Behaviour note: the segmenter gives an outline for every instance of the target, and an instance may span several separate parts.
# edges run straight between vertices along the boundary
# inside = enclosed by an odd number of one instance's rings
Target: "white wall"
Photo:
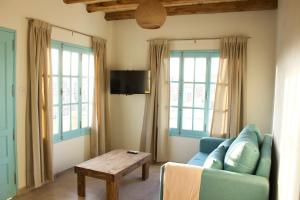
[[[127,69],[144,69],[148,68],[148,46],[147,39],[158,38],[173,38],[212,37],[241,34],[246,35],[251,37],[248,48],[247,95],[246,102],[246,123],[255,123],[264,132],[271,132],[273,105],[273,97],[275,68],[274,70],[275,61],[276,11],[261,11],[257,12],[228,13],[220,14],[212,14],[181,16],[168,17],[166,23],[161,29],[155,30],[144,30],[137,26],[135,20],[131,20],[115,21],[113,28],[114,40],[113,51],[112,67]],[[145,95],[121,96],[111,95],[112,137],[112,148],[121,148],[138,149],[139,145],[144,109]],[[187,161],[198,149],[199,141],[195,139],[176,137],[170,137],[169,145],[170,155],[170,160],[181,162]],[[180,49],[185,48],[189,49],[206,48],[211,47],[211,43],[206,44],[189,42],[183,44],[177,42],[172,45],[171,49]]]
[[[273,129],[274,133],[275,147],[276,155],[274,161],[275,172],[274,187],[275,199],[284,200],[296,200],[300,199],[300,159],[299,155],[300,149],[300,125],[299,121],[300,117],[300,38],[300,11],[299,13],[300,4],[300,0],[281,0],[279,3],[278,19],[277,54],[276,79],[275,102]]]
[[[86,136],[82,137],[78,137],[73,139],[60,142],[54,145],[53,153],[54,153],[53,161],[54,163],[54,174],[56,174],[70,168],[75,166],[77,164],[81,163],[81,162],[89,159],[90,157],[90,138],[89,136]]]
[[[105,38],[108,40],[108,61],[110,61],[112,38],[112,23],[106,22],[103,17],[103,13],[88,14],[85,9],[85,5],[65,5],[62,0],[0,0],[0,26],[16,30],[17,35],[16,42],[16,106],[17,114],[16,118],[17,146],[18,178],[18,187],[21,188],[25,187],[26,180],[25,171],[25,109],[26,100],[27,68],[27,21],[24,17],[31,17],[43,20],[58,25]],[[89,136],[86,136],[59,143],[54,145],[54,171],[57,172],[73,166],[76,163],[78,163],[88,158],[89,140]],[[74,34],[56,29],[53,29],[52,38],[86,46],[90,46],[90,42],[89,38]]]

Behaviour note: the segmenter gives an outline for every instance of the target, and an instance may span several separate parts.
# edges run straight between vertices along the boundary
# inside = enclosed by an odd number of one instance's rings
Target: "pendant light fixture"
[[[165,22],[167,15],[166,9],[163,6],[158,0],[141,0],[141,2],[138,7],[135,13],[136,20],[139,26],[140,26],[145,29],[157,29],[161,27]]]

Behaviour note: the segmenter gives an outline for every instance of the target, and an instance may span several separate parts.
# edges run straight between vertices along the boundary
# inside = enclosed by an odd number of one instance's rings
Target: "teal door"
[[[14,56],[14,46],[15,32],[0,28],[0,200],[5,200],[15,195],[16,191],[16,175],[15,154],[14,119]]]

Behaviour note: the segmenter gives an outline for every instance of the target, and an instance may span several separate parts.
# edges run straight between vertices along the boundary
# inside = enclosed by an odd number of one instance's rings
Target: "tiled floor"
[[[86,197],[84,198],[77,196],[77,182],[76,174],[71,170],[56,178],[54,182],[46,185],[38,189],[32,191],[21,196],[14,198],[14,200],[77,200],[81,200],[85,199],[90,200],[106,200],[106,190],[105,181],[97,179],[91,178],[87,178],[86,183]],[[124,177],[121,183],[120,190],[120,200],[159,200],[159,180],[160,166],[154,166],[154,165],[150,167],[150,175],[148,180],[144,181],[141,180],[141,168],[138,169]]]

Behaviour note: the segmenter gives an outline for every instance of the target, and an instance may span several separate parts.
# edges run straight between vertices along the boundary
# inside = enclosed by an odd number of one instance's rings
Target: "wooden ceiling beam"
[[[138,4],[136,3],[131,3],[121,4],[115,1],[110,1],[108,2],[101,2],[92,4],[88,4],[86,8],[89,13],[100,11],[107,12],[114,12],[121,11],[136,10],[138,6]]]
[[[254,11],[263,10],[272,10],[277,9],[278,5],[278,0],[250,0],[246,1],[225,2],[205,4],[189,5],[179,6],[168,7],[166,8],[168,16],[178,15],[199,14],[219,13],[230,12]],[[130,11],[110,12],[105,13],[105,19],[109,21],[116,20],[131,19],[135,19],[135,9]]]
[[[179,4],[181,3],[186,4],[190,4],[194,2],[206,4],[204,3],[214,3],[225,2],[242,1],[248,1],[246,0],[159,0],[160,2],[165,3],[175,3]],[[136,3],[140,3],[141,0],[117,0],[118,3],[125,4]]]
[[[189,2],[197,1],[201,3],[211,3],[220,2],[237,1],[244,1],[242,0],[161,0],[159,1],[166,2],[174,2],[178,1],[180,2],[184,2],[184,1],[188,3]],[[91,4],[101,2],[109,2],[112,0],[62,0],[67,4],[84,3]],[[117,0],[113,1],[116,2],[120,4],[137,4],[141,1],[139,0]]]
[[[136,10],[139,4],[139,0],[118,0],[116,1],[102,2],[90,4],[87,5],[87,10],[89,13],[94,12],[100,11],[107,12],[114,12],[121,11]],[[160,0],[164,7],[180,6],[185,5],[195,5],[200,4],[215,3],[226,2],[243,1],[247,1],[245,0]]]
[[[94,3],[98,1],[94,0],[63,0],[64,2],[64,3],[68,4],[83,3]]]

